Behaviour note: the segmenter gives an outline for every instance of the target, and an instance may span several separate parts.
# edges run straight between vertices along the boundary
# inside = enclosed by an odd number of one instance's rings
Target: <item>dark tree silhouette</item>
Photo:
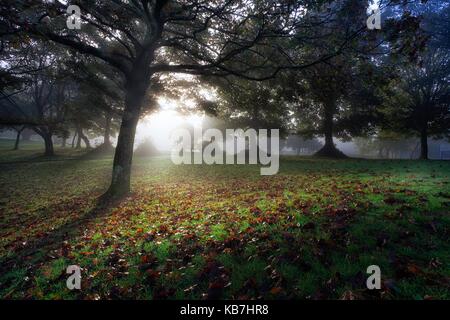
[[[420,137],[421,151],[421,159],[428,159],[428,138],[432,136],[437,138],[450,137],[450,129],[448,125],[450,121],[450,83],[448,77],[450,70],[450,55],[447,50],[439,49],[431,49],[424,53],[422,60],[415,65],[404,65],[399,68],[399,77],[392,81],[384,93],[384,112],[386,120],[385,126],[399,132],[408,133],[412,133]]]

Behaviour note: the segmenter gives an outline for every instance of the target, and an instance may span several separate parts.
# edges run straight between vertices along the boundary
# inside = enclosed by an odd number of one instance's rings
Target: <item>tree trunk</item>
[[[119,134],[114,158],[112,178],[111,184],[106,194],[111,197],[120,197],[126,194],[130,191],[130,180],[132,159],[136,128],[139,118],[139,113],[125,108]]]
[[[89,139],[84,135],[83,130],[81,126],[80,125],[77,129],[78,137],[77,148],[81,148],[81,141],[82,139],[85,144],[87,149],[91,149],[91,147]]]
[[[50,133],[45,133],[43,136],[43,137],[45,144],[45,156],[54,156],[54,149],[53,145],[52,134]]]
[[[324,157],[337,158],[346,158],[345,154],[338,150],[334,144],[333,139],[333,118],[335,111],[335,107],[334,102],[325,104],[324,108],[323,131],[325,138],[325,144],[320,150],[316,152],[316,156]]]
[[[81,138],[85,144],[87,149],[91,149],[90,141],[89,140],[82,132],[81,130],[80,133]]]
[[[62,140],[61,147],[64,148],[66,147],[66,142],[67,138],[65,137],[63,137]]]
[[[17,132],[14,148],[13,150],[18,150],[19,148],[19,146],[21,134],[24,129],[24,128],[17,130]]]
[[[52,131],[49,128],[45,127],[37,127],[32,129],[39,135],[40,136],[41,136],[44,141],[45,145],[45,156],[54,156],[54,150],[52,137],[53,135]]]
[[[114,157],[112,177],[111,184],[109,188],[102,198],[106,199],[123,197],[130,192],[130,186],[131,168],[133,155],[133,151],[136,129],[139,119],[143,102],[148,88],[151,75],[146,72],[144,68],[137,68],[138,71],[134,74],[135,78],[129,80],[126,86],[125,108],[123,114]]]
[[[422,128],[420,140],[421,144],[421,152],[420,159],[424,160],[428,160],[428,134],[426,125]]]
[[[104,140],[104,146],[111,146],[110,136],[111,128],[111,115],[109,114],[107,114],[105,119],[105,123]]]
[[[80,149],[81,147],[81,138],[79,134],[77,134],[77,140],[76,149]]]
[[[75,140],[77,136],[77,134],[75,131],[74,134],[71,145],[72,145],[72,148],[76,147],[75,146]]]

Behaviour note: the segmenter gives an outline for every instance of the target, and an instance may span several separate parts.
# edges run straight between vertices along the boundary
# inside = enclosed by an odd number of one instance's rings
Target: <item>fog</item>
[[[159,112],[145,117],[138,124],[134,149],[144,148],[153,150],[148,155],[168,155],[173,146],[171,135],[174,130],[180,128],[202,128],[203,131],[211,127],[211,123],[221,123],[222,120],[209,118],[199,114],[183,115],[175,110],[163,110]],[[342,141],[336,138],[334,139],[336,147],[350,157],[372,159],[418,159],[420,155],[420,141],[418,137],[406,138],[379,138],[375,136],[369,137],[355,137],[349,141]],[[293,134],[284,134],[280,141],[280,155],[285,156],[311,156],[323,146],[325,139],[318,137],[311,138]],[[428,139],[429,149],[429,158],[437,160],[450,160],[450,143],[444,139]],[[26,130],[22,135],[21,141],[43,142],[42,138],[31,130]],[[10,140],[13,145],[17,133],[12,130],[5,130],[0,133],[0,139]],[[86,132],[93,146],[100,146],[103,141],[103,137],[97,137],[92,133]],[[53,140],[56,145],[62,142],[60,138],[54,136]],[[111,142],[115,145],[117,137],[113,137]],[[72,137],[68,139],[70,143]],[[69,143],[68,148],[72,147]]]

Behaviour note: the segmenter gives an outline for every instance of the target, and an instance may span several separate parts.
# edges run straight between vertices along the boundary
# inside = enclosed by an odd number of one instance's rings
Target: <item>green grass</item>
[[[274,176],[259,176],[259,166],[226,165],[222,166],[191,165],[175,166],[165,158],[138,158],[134,161],[131,196],[108,207],[97,208],[96,199],[109,185],[112,159],[83,159],[78,151],[57,149],[58,161],[36,158],[41,150],[39,145],[29,146],[29,150],[9,151],[4,141],[0,141],[0,297],[12,299],[26,298],[55,299],[116,299],[120,298],[139,299],[268,298],[335,299],[349,297],[360,299],[450,299],[450,245],[449,240],[450,162],[351,160],[337,161],[290,157],[282,160],[279,174]],[[72,263],[82,267],[82,291],[71,291],[66,288],[65,268]],[[366,290],[366,268],[372,264],[380,265],[383,284],[381,291]]]
[[[19,145],[19,150],[13,150],[15,142],[14,140],[8,139],[0,138],[0,163],[19,162],[23,162],[30,161],[34,162],[56,160],[66,160],[76,158],[85,153],[84,149],[75,149],[68,146],[62,149],[58,144],[54,144],[56,156],[52,157],[46,157],[43,155],[44,149],[44,145],[43,141],[21,141]]]

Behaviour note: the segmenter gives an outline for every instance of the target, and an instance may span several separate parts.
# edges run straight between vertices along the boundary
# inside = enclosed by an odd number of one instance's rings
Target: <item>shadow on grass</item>
[[[61,248],[62,244],[66,241],[75,238],[81,234],[83,226],[87,226],[90,222],[98,218],[106,215],[109,211],[109,209],[120,204],[124,200],[111,200],[107,202],[98,198],[92,208],[82,216],[77,219],[73,219],[67,222],[55,229],[51,231],[43,237],[30,240],[23,249],[18,249],[11,255],[0,259],[0,275],[7,273],[16,268],[26,267],[38,262],[41,258],[39,254],[44,253],[46,254],[53,249]],[[47,210],[51,208],[47,207],[42,210]]]
[[[115,149],[114,147],[110,145],[106,145],[102,144],[95,148],[90,148],[92,149],[87,150],[87,152],[80,156],[81,161],[82,160],[94,160],[99,159],[110,158],[114,157]]]

